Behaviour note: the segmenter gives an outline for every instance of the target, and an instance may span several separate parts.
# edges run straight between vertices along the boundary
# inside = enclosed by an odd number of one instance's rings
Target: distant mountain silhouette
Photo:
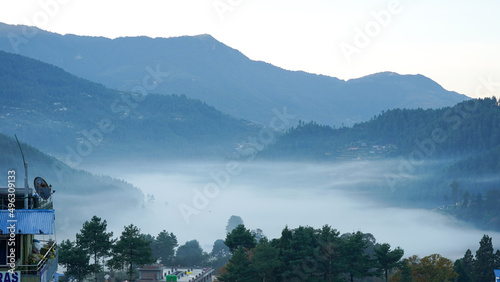
[[[139,89],[146,82],[150,92],[165,94],[184,94],[188,97],[199,99],[216,108],[237,117],[267,125],[273,116],[273,109],[285,107],[300,120],[317,122],[330,125],[348,125],[367,120],[384,110],[396,108],[438,108],[453,105],[469,98],[463,95],[443,89],[439,84],[421,75],[403,75],[387,72],[345,81],[336,78],[297,71],[288,71],[264,62],[251,60],[237,50],[230,48],[209,35],[189,36],[169,38],[129,37],[113,39],[71,35],[61,35],[29,27],[0,24],[0,50],[24,55],[58,66],[75,75],[104,84],[108,87],[123,90]],[[155,71],[157,75],[155,82],[147,77]]]

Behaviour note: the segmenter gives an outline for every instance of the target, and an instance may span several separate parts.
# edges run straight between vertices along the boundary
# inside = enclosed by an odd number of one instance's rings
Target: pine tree
[[[184,266],[194,266],[202,264],[208,255],[204,252],[197,240],[192,240],[187,242],[183,245],[178,248],[176,254],[176,264]]]
[[[230,282],[239,281],[260,281],[255,277],[253,276],[253,272],[250,267],[250,262],[248,254],[248,251],[243,248],[238,248],[233,254],[231,258],[225,268],[225,273],[218,277],[218,281]]]
[[[86,221],[83,226],[79,233],[76,234],[76,242],[79,247],[86,252],[90,254],[93,258],[94,262],[93,268],[94,278],[97,282],[97,275],[101,268],[99,264],[99,259],[108,255],[111,249],[112,245],[112,240],[113,232],[106,232],[107,224],[106,220],[102,221],[98,216],[93,216],[90,222]]]
[[[391,247],[389,243],[385,243],[375,248],[374,252],[379,266],[378,267],[383,273],[386,282],[388,281],[388,275],[390,271],[398,266],[400,260],[404,254],[404,251],[399,247],[391,251],[390,249]]]
[[[480,246],[476,253],[474,266],[473,271],[473,277],[474,281],[494,281],[495,279],[494,271],[495,265],[495,257],[493,251],[492,239],[488,235],[484,235],[480,242]]]
[[[168,232],[164,230],[159,233],[157,237],[152,240],[151,246],[153,253],[154,257],[160,258],[160,262],[165,265],[168,265],[173,263],[175,253],[175,249],[178,245],[176,236],[172,233],[168,233]]]
[[[403,260],[400,267],[401,273],[400,271],[401,278],[400,282],[412,282],[414,281],[411,268],[407,260]]]
[[[66,240],[61,242],[59,246],[59,254],[58,256],[59,264],[63,265],[67,270],[63,273],[68,277],[73,277],[77,281],[83,281],[86,276],[92,272],[92,268],[89,264],[89,254],[83,250],[80,246],[68,240]]]
[[[375,266],[375,262],[364,252],[367,246],[367,242],[363,238],[363,233],[359,232],[349,235],[345,243],[345,247],[343,256],[349,273],[350,281],[353,282],[355,278],[362,278],[372,276],[376,273],[369,271]]]
[[[255,248],[256,244],[255,236],[251,232],[250,230],[246,229],[244,225],[240,224],[229,233],[228,233],[224,242],[226,246],[228,246],[229,250],[233,253],[239,248],[244,247],[242,248],[248,249]]]
[[[279,250],[271,245],[269,241],[264,237],[257,245],[252,251],[251,265],[250,266],[253,271],[261,278],[263,282],[268,281],[275,281],[274,276],[280,264],[278,257],[279,253]]]
[[[134,266],[140,266],[154,262],[152,251],[150,247],[150,242],[146,239],[144,235],[140,234],[140,229],[132,224],[125,227],[119,239],[113,247],[113,258],[108,263],[109,266],[113,268],[120,268],[123,266],[127,266],[127,273],[129,277],[131,281],[134,273]]]
[[[465,272],[466,270],[465,281],[468,278],[472,280],[472,275],[474,267],[474,263],[475,263],[474,257],[470,249],[468,249],[465,253],[462,261]]]
[[[494,257],[495,263],[495,269],[500,269],[500,250],[497,250],[495,253]]]
[[[244,223],[241,217],[240,216],[232,215],[229,219],[227,224],[226,227],[226,233],[230,233],[234,229],[240,225],[243,225]]]

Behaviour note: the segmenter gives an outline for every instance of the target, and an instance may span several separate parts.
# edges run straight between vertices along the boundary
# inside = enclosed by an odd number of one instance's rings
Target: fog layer
[[[56,207],[58,240],[68,238],[72,240],[85,221],[96,215],[107,221],[109,230],[118,238],[124,226],[132,223],[140,228],[143,233],[148,233],[155,236],[164,229],[177,235],[180,246],[189,240],[197,239],[206,251],[210,251],[215,240],[225,238],[225,227],[231,214],[241,216],[248,229],[261,229],[268,238],[278,238],[285,226],[292,228],[305,225],[317,228],[328,224],[342,233],[360,231],[373,234],[379,243],[388,242],[394,247],[399,246],[405,250],[405,257],[415,254],[422,256],[437,253],[452,259],[461,258],[469,247],[474,252],[479,246],[479,241],[485,232],[492,237],[495,245],[500,237],[498,233],[481,231],[468,226],[436,211],[390,207],[372,200],[365,191],[373,184],[383,185],[387,182],[384,172],[395,164],[387,161],[355,162],[335,164],[281,163],[261,162],[241,163],[228,161],[217,163],[198,162],[190,163],[148,163],[110,164],[86,169],[97,174],[106,174],[123,179],[142,189],[145,197],[143,206],[127,206],[120,203],[120,195],[109,195],[105,197],[80,199],[67,197],[55,199]]]

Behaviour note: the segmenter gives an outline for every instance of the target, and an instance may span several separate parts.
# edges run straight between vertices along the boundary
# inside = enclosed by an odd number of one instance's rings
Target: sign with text
[[[21,280],[21,273],[18,271],[3,271],[1,272],[0,273],[0,282],[20,282]]]

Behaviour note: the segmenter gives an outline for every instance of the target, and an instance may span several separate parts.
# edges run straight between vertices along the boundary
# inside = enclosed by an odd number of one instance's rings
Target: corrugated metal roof
[[[0,231],[4,234],[10,234],[9,226],[15,226],[15,234],[53,234],[54,228],[54,224],[55,214],[54,209],[50,210],[24,209],[14,210],[14,217],[10,217],[10,212],[7,210],[0,210]]]

